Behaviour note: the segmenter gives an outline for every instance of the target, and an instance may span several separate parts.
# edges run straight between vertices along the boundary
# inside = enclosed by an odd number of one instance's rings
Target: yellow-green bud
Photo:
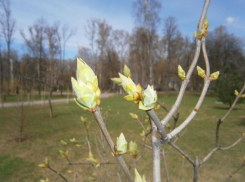
[[[60,153],[63,158],[68,158],[69,154],[69,151],[68,150],[65,152],[61,150],[59,150]]]
[[[93,155],[90,151],[89,154],[89,158],[85,159],[88,161],[92,163],[97,167],[101,166],[100,165],[100,162],[96,159],[94,159]]]
[[[215,72],[210,75],[210,79],[211,81],[216,80],[218,79],[219,75],[219,71],[217,71]]]
[[[142,179],[136,168],[135,169],[135,182],[146,182],[144,175],[143,175]]]
[[[135,142],[130,141],[129,148],[130,155],[134,158],[136,158],[138,154],[137,145],[137,143]]]
[[[81,117],[81,121],[84,123],[86,123],[87,118]]]
[[[179,78],[182,78],[180,79],[185,80],[186,79],[185,72],[179,64],[178,67],[178,74]]]
[[[125,76],[130,78],[131,76],[131,72],[127,65],[125,63],[123,72]]]
[[[76,142],[76,140],[77,139],[73,138],[69,140],[72,142]]]
[[[234,93],[235,96],[238,96],[239,94],[237,90],[235,90]]]
[[[239,94],[239,93],[236,89],[234,92],[235,96],[238,96]],[[239,97],[242,98],[244,98],[245,96],[245,94],[243,94]]]
[[[143,130],[140,134],[140,136],[145,137],[145,131]]]
[[[119,73],[119,74],[121,81],[121,85],[123,88],[128,94],[128,95],[124,97],[125,99],[129,101],[134,101],[137,105],[141,99],[141,95],[142,89],[140,85],[139,84],[137,85],[133,82],[131,78],[125,76]]]
[[[116,153],[117,155],[121,155],[127,152],[127,142],[122,132],[118,138],[117,136],[117,140]]]
[[[77,58],[77,80],[72,77],[71,79],[72,85],[74,91],[76,96],[75,101],[79,106],[86,110],[91,112],[95,111],[98,106],[100,101],[99,97],[101,93],[100,89],[98,87],[98,80],[92,69],[80,58]]]
[[[137,120],[138,119],[138,115],[133,113],[130,113],[130,114],[132,118]]]
[[[46,157],[43,164],[39,164],[38,166],[42,168],[46,168],[49,167],[49,159],[47,158]]]
[[[150,132],[151,130],[151,125],[148,125],[146,129],[147,132]]]
[[[120,86],[121,86],[121,82],[122,83],[120,78],[111,78],[111,80]]]
[[[160,105],[159,104],[153,109],[156,111],[158,111],[160,109]]]
[[[60,141],[63,146],[67,146],[67,142],[66,142],[62,140]]]
[[[205,78],[206,77],[205,70],[204,71],[201,67],[197,66],[197,71],[199,76],[203,78]]]
[[[46,180],[41,179],[40,182],[49,182],[49,178],[44,179]]]
[[[209,21],[208,22],[207,17],[205,17],[202,27],[200,31],[201,32],[196,33],[195,31],[195,38],[202,39],[202,37],[206,37],[208,33]],[[198,23],[198,28],[199,26],[199,21]]]
[[[153,86],[149,86],[148,84],[147,89],[146,88],[143,92],[143,97],[141,101],[139,103],[139,109],[144,110],[148,110],[154,108],[157,100],[157,96],[156,91],[155,91]]]
[[[194,35],[194,37],[197,38],[197,32],[195,30]]]

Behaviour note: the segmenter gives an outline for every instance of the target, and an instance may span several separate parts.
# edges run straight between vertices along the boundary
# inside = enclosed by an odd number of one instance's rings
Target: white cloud
[[[231,24],[238,20],[238,18],[232,17],[227,17],[226,19],[226,23],[229,24]]]

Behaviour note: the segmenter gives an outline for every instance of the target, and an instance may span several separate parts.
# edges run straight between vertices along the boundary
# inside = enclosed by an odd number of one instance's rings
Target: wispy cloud
[[[226,23],[229,24],[231,24],[235,22],[236,21],[238,21],[238,18],[232,17],[227,17],[226,19]]]

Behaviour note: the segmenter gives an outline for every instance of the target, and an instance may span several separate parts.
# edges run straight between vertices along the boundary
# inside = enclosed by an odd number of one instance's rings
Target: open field
[[[90,141],[92,145],[92,150],[95,158],[99,158],[96,151],[94,135],[92,131],[98,132],[98,128],[92,114],[84,111],[71,101],[69,104],[54,104],[54,118],[48,118],[48,107],[43,105],[25,107],[26,119],[27,124],[24,131],[25,139],[21,144],[16,141],[18,129],[16,119],[18,119],[18,113],[16,108],[10,108],[0,109],[0,182],[36,182],[47,177],[53,182],[63,181],[53,173],[39,167],[38,164],[42,163],[45,157],[50,158],[50,163],[56,170],[62,172],[68,179],[72,179],[73,175],[66,172],[74,169],[70,166],[64,165],[66,162],[59,154],[59,149],[66,150],[60,143],[60,139],[66,141],[68,144],[67,148],[70,152],[70,159],[72,162],[85,161],[88,156],[88,148],[85,139],[86,131],[80,119],[80,116],[87,117],[90,122]],[[188,127],[186,133],[175,143],[194,159],[196,155],[201,159],[214,148],[215,142],[215,129],[217,120],[225,114],[228,108],[227,106],[215,103],[216,98],[212,97],[207,97],[196,117]],[[123,132],[128,142],[132,140],[138,143],[142,142],[142,137],[139,135],[142,130],[141,126],[134,120],[130,117],[129,112],[137,113],[140,117],[145,118],[145,113],[137,109],[137,105],[127,101],[121,96],[117,96],[107,99],[102,99],[101,107],[105,114],[110,109],[110,116],[107,122],[108,129],[115,142],[120,133]],[[221,182],[226,176],[240,165],[245,154],[245,141],[242,141],[239,145],[227,151],[219,151],[205,164],[200,169],[200,182]],[[223,147],[228,146],[237,140],[245,131],[245,104],[238,104],[226,121],[221,125],[220,140]],[[193,168],[186,160],[183,160],[181,155],[172,149],[167,155],[171,181],[176,182],[187,182],[192,181]],[[179,124],[184,120],[193,108],[198,98],[198,94],[186,94],[179,110],[180,114]],[[146,153],[142,159],[137,163],[137,168],[140,174],[145,174],[147,182],[152,180],[151,151],[146,148]],[[88,165],[84,165],[76,168],[79,170],[79,181],[100,181],[94,169]],[[174,101],[177,95],[171,93],[168,98],[164,94],[160,94],[158,99],[170,108]],[[244,168],[232,178],[229,182],[241,182],[245,181],[245,168]],[[118,165],[108,165],[108,172],[115,173]],[[125,157],[128,164],[134,163],[128,153]],[[113,175],[107,179],[113,182],[118,180],[117,175]],[[165,111],[160,109],[158,112],[159,117],[163,118]],[[108,150],[109,161],[114,162],[114,159]],[[74,137],[78,142],[74,143],[68,141]],[[162,166],[162,178],[165,182],[164,170]],[[82,144],[81,148],[77,148],[74,144]],[[99,167],[100,171],[104,174],[103,167]],[[121,171],[122,180],[125,181],[125,179]],[[147,127],[147,121],[143,124]],[[143,147],[139,146],[142,152]]]

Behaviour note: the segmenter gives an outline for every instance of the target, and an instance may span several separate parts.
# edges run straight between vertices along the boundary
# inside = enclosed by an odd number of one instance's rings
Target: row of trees
[[[110,82],[110,77],[115,77],[122,69],[125,62],[133,69],[133,79],[144,87],[148,84],[147,80],[159,90],[178,90],[181,84],[176,76],[178,63],[186,70],[195,51],[195,39],[183,36],[178,26],[176,18],[171,16],[165,19],[161,27],[159,14],[161,7],[159,0],[135,0],[133,5],[135,10],[134,16],[136,24],[131,34],[124,30],[116,30],[104,20],[92,18],[87,21],[86,30],[86,35],[89,41],[89,47],[79,47],[78,55],[88,62],[95,71],[98,76],[101,89],[111,91],[117,89],[114,83]],[[70,84],[70,76],[75,75],[75,58],[69,60],[65,59],[66,44],[75,31],[67,25],[62,25],[58,22],[50,25],[45,19],[39,19],[26,31],[20,30],[22,36],[25,43],[26,53],[20,56],[12,47],[14,33],[17,31],[10,7],[9,0],[0,0],[1,10],[1,29],[2,35],[5,39],[7,49],[0,49],[1,71],[1,96],[3,91],[6,93],[17,92],[20,86],[20,77],[23,77],[22,90],[30,92],[36,89],[41,96],[41,91],[48,90],[50,98],[53,91],[58,89],[61,91],[71,89]],[[230,34],[223,25],[210,32],[207,41],[207,49],[212,69],[220,70],[222,75],[226,69],[241,77],[245,75],[245,68],[241,66],[245,61],[242,39]],[[189,86],[189,90],[198,90],[201,88],[200,79],[195,75],[190,82]],[[200,61],[200,67],[203,61]]]

